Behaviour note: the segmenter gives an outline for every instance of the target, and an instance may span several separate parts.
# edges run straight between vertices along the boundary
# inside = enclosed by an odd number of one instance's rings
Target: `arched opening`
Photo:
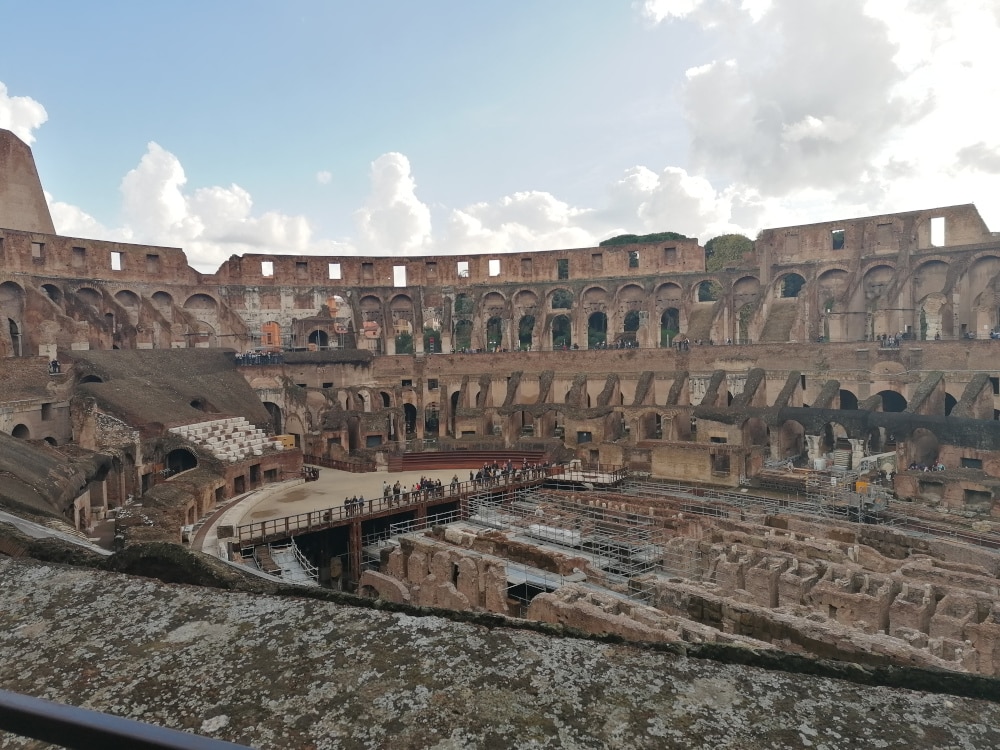
[[[197,397],[190,402],[190,406],[193,408],[206,413],[218,413],[218,409],[215,407],[203,397]]]
[[[313,330],[308,337],[308,343],[320,349],[326,349],[329,345],[329,337],[326,331],[320,330]]]
[[[11,432],[11,435],[16,438],[23,439],[30,439],[30,430],[25,424],[19,424],[15,425]]]
[[[743,444],[745,447],[758,446],[766,446],[770,444],[770,431],[766,423],[761,418],[750,418],[744,424],[742,428],[742,434]]]
[[[450,436],[455,437],[455,428],[456,416],[460,395],[460,391],[454,391],[450,398],[450,406],[448,432]]]
[[[598,311],[591,314],[588,318],[588,349],[604,348],[607,343],[607,315],[603,312]]]
[[[551,300],[552,309],[571,309],[572,307],[573,297],[571,292],[566,289],[557,289],[552,293]]]
[[[945,394],[944,409],[946,416],[950,415],[952,411],[957,404],[955,397],[948,393]]]
[[[439,410],[437,402],[431,402],[425,407],[424,422],[424,428],[425,438],[431,437],[435,438],[439,436]]]
[[[851,447],[846,430],[843,426],[837,423],[831,422],[825,424],[820,435],[819,448],[822,454],[831,453],[835,451],[850,451]],[[847,466],[843,468],[851,468]]]
[[[48,436],[44,438],[44,442],[51,446],[57,446],[57,442],[56,439],[50,436]]]
[[[391,397],[389,393],[385,391],[380,391],[380,395],[383,408],[391,408]]]
[[[63,296],[61,290],[53,284],[43,284],[41,288],[51,301],[57,304],[61,304]]]
[[[747,303],[740,308],[737,314],[738,318],[738,329],[737,333],[738,339],[737,343],[746,344],[750,343],[749,329],[754,307],[754,303]]]
[[[352,416],[348,418],[348,449],[353,452],[359,449],[361,441],[360,438],[360,418],[356,416]]]
[[[12,344],[12,355],[18,357],[23,356],[23,344],[19,327],[17,322],[12,319],[8,319],[9,329],[9,333]]]
[[[883,390],[878,393],[882,400],[883,412],[904,412],[907,406],[907,401],[902,395],[895,391],[889,390]]]
[[[416,437],[417,412],[416,407],[412,404],[407,403],[403,405],[404,415],[404,422],[406,437],[408,439],[412,439]]]
[[[805,284],[805,280],[801,275],[794,273],[789,273],[780,279],[780,297],[785,298],[797,298]]]
[[[395,348],[396,354],[414,354],[414,342],[412,333],[405,331],[401,331],[395,335]]]
[[[805,451],[805,431],[803,426],[798,421],[790,420],[782,424],[779,433],[779,458],[786,459],[798,459]]]
[[[678,308],[674,307],[669,307],[662,313],[660,321],[660,345],[664,347],[671,346],[673,339],[679,334],[680,328],[680,313]]]
[[[433,327],[425,327],[423,335],[424,351],[427,353],[441,352],[441,332]]]
[[[627,346],[636,346],[638,342],[637,339],[637,334],[640,324],[640,316],[638,310],[629,310],[626,314],[624,320],[622,341]]]
[[[179,448],[171,451],[166,458],[166,466],[171,475],[180,473],[198,467],[198,462],[197,457],[187,449]]]
[[[263,405],[269,414],[274,434],[282,434],[283,422],[281,408],[275,402],[265,401]]]
[[[533,332],[535,324],[535,317],[532,315],[524,315],[520,320],[518,328],[518,341],[520,350],[531,351],[533,340]]]
[[[498,316],[493,316],[488,319],[486,326],[487,349],[494,352],[500,350],[502,345],[502,319]]]
[[[88,375],[81,378],[79,382],[80,384],[93,383],[104,383],[103,379],[98,376],[94,375]]]
[[[698,302],[713,302],[718,300],[722,293],[722,288],[720,284],[713,280],[704,280],[697,285],[696,298]]]
[[[909,458],[909,466],[918,468],[934,466],[938,462],[939,445],[938,440],[934,434],[925,428],[916,428],[910,438],[907,445],[907,454]]]
[[[554,350],[563,349],[569,349],[572,345],[572,329],[569,317],[565,315],[559,315],[554,318],[552,324],[552,347]]]
[[[512,416],[512,426],[515,431],[514,435],[527,437],[535,435],[535,428],[534,419],[531,413],[522,410],[514,413]]]
[[[840,389],[839,393],[840,401],[840,410],[858,410],[858,397],[850,391],[845,389]]]
[[[455,325],[455,330],[454,337],[455,341],[454,348],[458,351],[467,351],[471,349],[472,343],[472,335],[473,325],[470,320],[458,320]]]
[[[883,452],[883,438],[882,429],[873,426],[868,432],[866,443],[866,450],[868,455],[874,455]]]

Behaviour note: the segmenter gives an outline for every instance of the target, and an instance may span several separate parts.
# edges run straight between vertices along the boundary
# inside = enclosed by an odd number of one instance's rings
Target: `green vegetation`
[[[400,333],[395,337],[396,353],[399,354],[412,354],[414,350],[413,347],[413,336],[409,333]]]
[[[647,243],[653,243],[663,241],[691,239],[684,235],[670,231],[643,235],[626,234],[616,236],[600,242],[598,246],[614,246]]]
[[[737,264],[741,261],[743,254],[754,251],[754,241],[742,234],[725,234],[711,239],[705,244],[706,270],[712,272],[718,272],[729,266]]]
[[[425,352],[441,352],[441,332],[427,325],[424,329],[424,348]]]

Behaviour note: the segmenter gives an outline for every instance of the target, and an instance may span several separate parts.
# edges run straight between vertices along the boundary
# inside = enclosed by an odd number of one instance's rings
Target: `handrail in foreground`
[[[74,750],[104,750],[116,747],[134,750],[249,750],[247,746],[154,725],[139,721],[63,704],[0,689],[0,730],[50,743]]]

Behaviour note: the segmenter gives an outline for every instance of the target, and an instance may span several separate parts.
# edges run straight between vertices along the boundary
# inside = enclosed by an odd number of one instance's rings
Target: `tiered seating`
[[[264,431],[257,428],[242,417],[236,417],[209,421],[170,428],[170,432],[181,436],[205,448],[218,458],[231,462],[243,460],[253,455],[257,456],[262,455],[265,450],[283,450],[281,442],[269,438]]]

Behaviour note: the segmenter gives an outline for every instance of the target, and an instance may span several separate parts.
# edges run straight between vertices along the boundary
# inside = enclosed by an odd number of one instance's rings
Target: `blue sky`
[[[641,2],[288,2],[37,2],[4,7],[6,33],[0,55],[0,123],[30,140],[60,233],[182,246],[196,265],[208,269],[235,252],[382,254],[497,252],[588,245],[619,231],[681,231],[705,240],[719,233],[956,203],[976,202],[992,227],[1000,230],[995,191],[1000,159],[993,109],[1000,5],[996,0],[872,0],[645,0]]]

